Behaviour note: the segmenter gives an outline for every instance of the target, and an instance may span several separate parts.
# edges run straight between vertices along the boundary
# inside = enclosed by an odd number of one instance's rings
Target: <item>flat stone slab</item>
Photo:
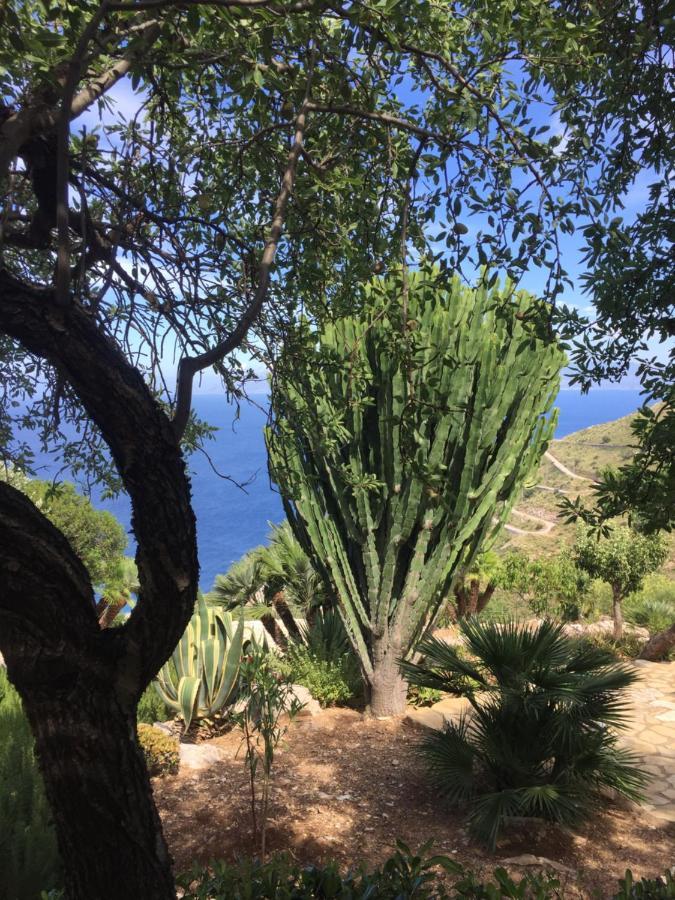
[[[179,747],[180,763],[181,768],[189,769],[199,771],[207,769],[216,763],[225,758],[224,752],[219,748],[209,743],[195,744],[181,743]]]

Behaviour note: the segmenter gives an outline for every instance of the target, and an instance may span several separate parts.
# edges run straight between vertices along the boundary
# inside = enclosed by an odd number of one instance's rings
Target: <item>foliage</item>
[[[615,730],[623,725],[625,706],[620,692],[638,679],[634,670],[615,662],[609,653],[571,641],[563,636],[562,626],[545,621],[533,628],[467,619],[460,626],[470,658],[464,658],[446,643],[429,637],[418,646],[425,658],[422,664],[405,663],[402,667],[411,683],[435,688],[467,697],[472,707],[472,714],[428,736],[421,747],[438,790],[454,802],[469,802],[471,829],[482,840],[493,849],[506,816],[540,816],[569,825],[593,810],[602,789],[609,787],[630,798],[638,798],[645,781],[636,757],[618,746]]]
[[[149,774],[153,777],[178,773],[180,759],[178,738],[166,734],[151,724],[139,723],[137,729],[139,742],[144,753]]]
[[[66,482],[53,483],[25,477],[21,473],[10,469],[4,476],[0,468],[0,479],[5,478],[15,487],[27,495],[43,513],[68,539],[72,547],[87,569],[93,585],[102,589],[114,588],[122,575],[124,552],[127,545],[127,537],[123,527],[112,513],[95,508],[87,497],[81,495],[72,483]]]
[[[614,637],[619,640],[622,635],[622,622],[621,603],[630,593],[638,591],[642,588],[646,576],[660,567],[667,557],[667,550],[664,540],[659,534],[643,535],[625,526],[614,526],[606,537],[602,537],[586,526],[580,524],[573,550],[573,557],[577,565],[593,578],[598,578],[608,583],[612,589],[615,626]]]
[[[340,616],[336,610],[318,608],[309,625],[302,630],[301,637],[290,642],[281,663],[283,670],[287,672],[291,681],[306,687],[314,698],[324,707],[341,704],[362,696],[363,687],[358,664]]]
[[[246,860],[234,865],[219,862],[211,870],[197,869],[179,880],[186,889],[185,900],[223,900],[227,898],[254,900],[300,900],[312,898],[334,898],[338,900],[394,900],[398,898],[421,900],[446,897],[445,893],[438,881],[434,868],[441,867],[447,872],[455,874],[462,872],[461,866],[447,857],[427,855],[431,845],[425,845],[415,854],[403,842],[397,841],[397,851],[380,868],[368,873],[363,870],[342,874],[334,861],[322,866],[301,867],[288,854],[280,854],[265,862]]]
[[[566,553],[561,553],[557,557],[532,560],[523,554],[514,552],[506,555],[503,560],[500,579],[501,586],[516,593],[530,608],[535,615],[540,616],[554,615],[566,621],[577,620],[580,616],[589,584],[589,578],[572,560]]]
[[[0,896],[17,900],[34,900],[41,889],[52,889],[60,883],[60,864],[50,810],[45,795],[42,779],[34,753],[33,737],[18,694],[9,682],[4,668],[0,666]]]
[[[200,595],[193,615],[171,658],[158,673],[155,684],[160,697],[169,708],[178,711],[183,719],[187,731],[193,719],[207,718],[219,713],[234,698],[243,644],[244,623],[243,616],[235,628],[229,613],[207,605],[204,598]]]
[[[240,693],[244,706],[234,714],[234,719],[242,728],[246,747],[245,760],[249,777],[253,831],[255,840],[260,839],[261,857],[265,860],[266,848],[266,834],[269,811],[272,774],[275,751],[287,730],[289,723],[303,706],[294,695],[292,683],[280,673],[274,656],[254,642],[248,645],[248,653],[242,662],[240,676]],[[257,776],[260,770],[263,785],[258,793]]]
[[[634,880],[631,870],[626,870],[625,877],[619,881],[620,891],[615,895],[614,900],[666,900],[666,898],[675,898],[675,878],[670,870],[666,870],[663,877],[651,879],[642,878],[638,883]]]
[[[499,556],[493,551],[486,551],[478,555],[472,562],[468,569],[460,570],[453,587],[456,609],[456,617],[460,618],[466,615],[478,615],[484,610],[502,579],[502,562]]]
[[[288,522],[273,527],[268,544],[250,551],[232,565],[225,575],[217,575],[208,599],[212,602],[221,604],[227,609],[235,609],[243,604],[247,605],[246,616],[261,617],[265,615],[278,615],[288,609],[293,617],[312,616],[314,610],[333,601],[333,597],[290,529]],[[291,636],[297,635],[297,628],[289,628]]]
[[[606,632],[596,631],[590,631],[578,640],[582,645],[595,648],[612,655],[615,660],[636,659],[645,645],[645,641],[632,633],[624,633],[620,639],[616,640]]]
[[[408,704],[418,708],[423,707],[429,707],[440,701],[443,697],[443,693],[437,689],[426,687],[422,687],[415,685],[411,685],[408,690],[407,701]]]
[[[153,683],[151,683],[145,690],[139,701],[137,708],[137,722],[151,725],[157,722],[164,722],[172,715],[171,711],[160,697]]]
[[[328,585],[335,585],[347,629],[371,688],[377,681],[376,662],[406,656],[441,606],[459,566],[467,566],[508,513],[523,482],[537,464],[555,423],[545,418],[557,391],[562,353],[541,329],[545,310],[535,299],[521,292],[512,303],[509,288],[473,291],[462,287],[457,279],[447,282],[436,269],[426,266],[408,276],[376,279],[362,289],[363,314],[336,320],[321,331],[317,347],[312,333],[298,354],[290,344],[273,380],[273,424],[267,433],[271,475],[280,486],[290,526]],[[377,649],[377,635],[389,635]]]
[[[671,577],[659,574],[652,574],[645,577],[642,590],[629,596],[624,602],[624,610],[627,621],[649,628],[651,634],[665,630],[675,622],[675,580]]]

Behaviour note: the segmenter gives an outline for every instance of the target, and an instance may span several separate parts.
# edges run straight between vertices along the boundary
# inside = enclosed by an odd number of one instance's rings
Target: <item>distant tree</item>
[[[535,615],[551,615],[558,616],[566,620],[579,618],[580,610],[588,585],[588,577],[565,552],[551,558],[530,559],[526,554],[515,552],[506,555],[502,561],[500,577],[500,587],[513,592],[528,605]]]
[[[88,498],[79,493],[74,484],[67,482],[55,483],[29,478],[19,472],[7,469],[4,480],[21,490],[36,506],[67,538],[71,546],[86,568],[92,583],[99,591],[114,590],[123,577],[124,567],[124,554],[128,541],[124,528],[111,512],[95,508]]]
[[[660,567],[667,557],[667,549],[663,538],[658,534],[646,536],[624,526],[614,527],[607,537],[603,537],[582,526],[579,531],[573,550],[573,556],[578,566],[587,572],[589,576],[606,582],[611,586],[613,602],[614,639],[618,641],[623,637],[623,625],[622,602],[630,594],[641,589],[646,576]]]
[[[368,689],[370,706],[376,716],[402,713],[408,688],[399,672],[399,660],[407,657],[435,618],[461,566],[471,569],[473,559],[503,522],[523,484],[537,465],[553,432],[555,417],[547,417],[557,394],[564,355],[541,322],[547,307],[520,291],[512,304],[502,302],[508,287],[474,291],[455,280],[448,283],[437,269],[426,265],[419,271],[372,280],[357,298],[361,313],[327,323],[318,336],[310,330],[299,350],[291,341],[274,372],[272,398],[273,422],[267,433],[271,475],[279,486],[290,526],[317,569],[334,592]]]
[[[460,571],[453,588],[457,618],[479,614],[484,610],[500,583],[502,572],[502,565],[500,557],[492,551],[488,551],[479,554],[468,569]]]

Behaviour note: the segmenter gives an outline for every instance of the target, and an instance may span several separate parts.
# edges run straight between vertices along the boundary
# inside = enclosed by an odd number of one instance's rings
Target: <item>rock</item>
[[[317,700],[314,699],[309,691],[306,687],[299,685],[292,685],[292,695],[297,701],[303,705],[298,715],[303,716],[313,716],[321,713],[321,707]],[[289,695],[289,705],[292,698]]]
[[[586,635],[598,634],[611,636],[613,633],[614,624],[611,618],[603,616],[597,622],[585,623],[579,622],[567,623],[563,630],[566,635],[570,637],[582,637]],[[648,629],[625,622],[624,625],[624,634],[628,636],[634,636],[639,639],[645,641],[649,640],[650,634]]]
[[[215,763],[219,762],[224,759],[225,755],[221,749],[211,744],[206,743],[196,744],[181,743],[179,748],[180,756],[180,767],[198,771],[207,769]]]
[[[418,726],[435,730],[443,730],[445,723],[444,716],[439,712],[435,711],[431,708],[407,708],[405,716],[406,721]]]
[[[501,860],[502,865],[513,865],[526,866],[535,865],[539,866],[570,875],[576,875],[574,870],[562,864],[544,857],[538,856],[531,854],[523,854],[519,856],[507,858]]]

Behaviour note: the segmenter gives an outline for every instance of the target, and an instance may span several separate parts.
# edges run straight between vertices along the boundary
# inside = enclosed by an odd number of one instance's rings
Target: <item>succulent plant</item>
[[[200,594],[193,615],[170,660],[162,667],[155,682],[159,695],[168,707],[180,713],[187,729],[194,719],[210,717],[221,710],[233,696],[240,665],[244,632],[244,621],[242,616],[235,628],[232,616],[220,608],[209,606]]]

